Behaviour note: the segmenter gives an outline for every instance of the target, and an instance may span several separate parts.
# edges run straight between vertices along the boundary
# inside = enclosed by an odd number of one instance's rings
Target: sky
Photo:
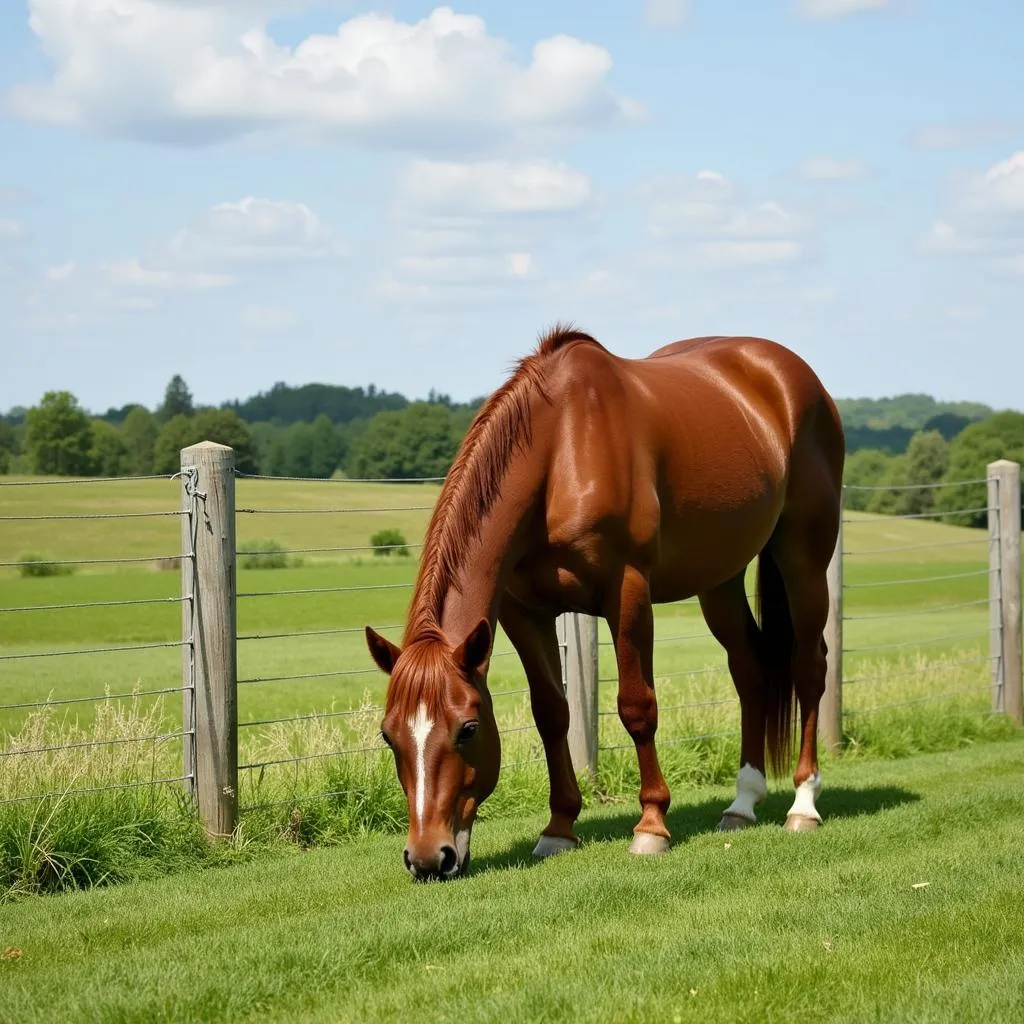
[[[774,338],[803,355],[836,398],[915,392],[1024,409],[1024,4],[1010,0],[664,0],[466,1],[455,6],[338,0],[4,0],[0,5],[0,409],[36,404],[47,389],[68,389],[92,412],[137,401],[155,408],[172,374],[181,373],[199,403],[218,404],[284,383],[373,384],[417,398],[435,389],[461,401],[491,392],[552,322],[570,320],[622,356],[640,357],[672,340],[705,334],[751,334]]]

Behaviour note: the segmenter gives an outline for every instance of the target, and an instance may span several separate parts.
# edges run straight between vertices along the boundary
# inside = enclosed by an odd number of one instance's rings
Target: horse
[[[391,749],[410,815],[403,864],[415,879],[451,879],[468,869],[473,821],[498,781],[501,744],[486,678],[497,624],[501,625],[522,662],[548,773],[550,818],[532,853],[540,858],[576,849],[581,797],[567,742],[570,711],[562,686],[556,618],[570,610],[606,619],[618,668],[617,711],[638,757],[640,813],[629,850],[638,855],[663,855],[671,844],[665,816],[671,801],[656,752],[658,713],[653,666],[653,605],[697,597],[703,617],[725,654],[740,706],[741,745],[734,800],[722,813],[718,829],[739,829],[757,822],[756,806],[767,795],[766,752],[776,777],[789,769],[799,701],[799,752],[792,777],[795,793],[784,827],[792,831],[814,830],[822,821],[816,803],[822,786],[815,739],[826,672],[827,569],[838,538],[845,441],[837,407],[808,363],[780,343],[760,337],[712,336],[675,341],[640,359],[617,356],[591,335],[559,322],[481,406],[461,444],[430,517],[400,645],[365,627],[369,654],[388,679],[380,736]],[[743,580],[756,557],[756,618],[750,607]]]

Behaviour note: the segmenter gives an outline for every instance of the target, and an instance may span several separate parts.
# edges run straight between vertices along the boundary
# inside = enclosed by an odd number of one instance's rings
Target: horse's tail
[[[756,596],[758,617],[760,625],[760,661],[765,683],[764,704],[768,761],[773,773],[778,777],[788,771],[791,761],[791,744],[794,706],[794,689],[792,671],[792,656],[794,644],[794,630],[784,581],[776,561],[767,548],[760,553],[758,562]]]

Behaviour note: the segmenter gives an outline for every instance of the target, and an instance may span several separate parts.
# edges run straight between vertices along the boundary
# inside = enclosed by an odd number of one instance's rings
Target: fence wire
[[[0,804],[24,804],[190,783],[191,772],[173,763],[176,751],[192,738],[192,729],[174,715],[170,727],[149,714],[167,696],[186,692],[179,667],[173,674],[174,685],[139,684],[132,688],[103,686],[103,692],[89,692],[88,676],[75,678],[93,668],[60,673],[55,683],[42,667],[53,659],[74,658],[103,669],[112,655],[145,655],[191,649],[192,641],[176,623],[173,637],[132,636],[131,630],[120,630],[126,642],[115,642],[119,620],[113,620],[112,642],[58,645],[50,637],[76,635],[74,615],[85,611],[112,610],[120,617],[129,609],[187,605],[192,595],[54,600],[61,593],[44,580],[39,584],[49,599],[0,604],[0,622],[7,631],[0,659],[5,665],[4,703],[0,704]],[[64,523],[59,542],[64,549],[95,542],[95,521],[124,522],[127,530],[140,521],[188,520],[190,509],[174,497],[172,507],[122,510],[110,506],[111,484],[130,485],[140,481],[173,481],[179,474],[136,477],[0,481],[2,488],[64,488],[71,509],[52,512],[54,498],[48,497],[45,511],[2,512],[0,522],[24,524],[30,535],[50,536],[52,523]],[[117,568],[180,563],[187,553],[163,549],[151,554],[110,554],[82,551],[55,557],[35,553],[0,562],[0,569],[20,569],[22,577],[71,575],[81,567]],[[74,510],[83,488],[103,484],[103,511]],[[45,679],[46,697],[37,698],[34,692]],[[27,580],[19,592],[28,596],[35,584]],[[96,492],[90,492],[85,504],[96,504]],[[75,716],[69,721],[56,718],[58,712]]]
[[[844,543],[842,558],[853,578],[843,581],[843,687],[852,687],[842,698],[843,725],[855,729],[868,718],[882,712],[898,713],[922,706],[974,699],[979,711],[991,690],[1002,626],[991,621],[992,610],[999,607],[999,595],[991,587],[1000,570],[989,563],[990,537],[986,532],[974,538],[936,533],[928,539],[901,539],[897,533],[899,521],[938,521],[921,528],[937,532],[941,524],[984,515],[991,523],[999,508],[991,505],[879,515],[844,513]],[[937,490],[987,484],[984,478],[924,485],[846,487],[844,491],[919,493],[923,503]],[[888,562],[876,560],[870,573],[861,559],[895,556],[891,571],[880,576],[877,570]],[[924,561],[912,577],[901,569],[903,559]]]
[[[375,627],[382,634],[403,628],[393,599],[412,590],[409,580],[329,586],[293,586],[240,590],[238,599],[275,601],[272,626],[236,631],[243,663],[256,669],[237,679],[243,713],[259,685],[259,710],[240,715],[242,810],[248,812],[317,800],[360,797],[376,780],[374,765],[382,766],[389,785],[394,784],[389,751],[379,736],[383,686],[362,640],[365,622],[377,618],[391,624]],[[1000,659],[981,644],[1001,627],[973,622],[993,598],[958,589],[997,580],[1001,567],[955,568],[967,548],[989,544],[987,537],[881,542],[871,539],[871,524],[998,514],[987,504],[951,512],[916,511],[874,519],[843,515],[848,534],[842,558],[852,560],[843,623],[849,630],[843,652],[855,667],[843,682],[857,685],[852,695],[878,688],[892,697],[861,704],[857,698],[844,711],[850,718],[990,692],[989,681],[960,685],[962,669],[992,673]],[[695,598],[659,617],[666,627],[656,631],[655,678],[665,723],[658,737],[658,748],[738,739],[738,705],[723,651],[706,628]],[[0,656],[6,662],[182,648],[182,685],[148,687],[126,692],[52,696],[44,700],[14,699],[0,706],[0,713],[21,713],[182,693],[183,714],[181,731],[0,749],[0,764],[98,748],[182,742],[182,770],[162,772],[150,778],[26,794],[0,791],[0,803],[175,783],[191,791],[195,781],[195,641],[187,627],[180,638],[58,649],[17,650]],[[46,559],[58,566],[113,566],[162,562],[193,569],[205,497],[194,472],[184,474],[180,509],[0,515],[0,522],[76,522],[184,518],[183,549],[172,554]],[[235,508],[238,524],[256,517],[351,516],[431,512],[433,503],[360,504],[346,500],[323,508],[266,503],[275,483],[300,481],[309,485],[437,484],[444,478],[321,480],[236,473],[240,487],[257,480],[262,503],[250,502]],[[525,768],[545,761],[516,652],[495,649],[491,662],[510,667],[492,675],[500,733],[509,746],[505,768]],[[599,641],[600,751],[632,750],[614,707],[618,679],[613,645],[603,625]],[[84,609],[122,609],[137,605],[182,605],[184,622],[194,621],[195,600],[191,590],[181,596],[17,604],[0,607],[0,615],[42,616]],[[909,577],[896,569],[886,577],[858,575],[857,558],[948,553],[950,566],[932,574]],[[329,555],[341,560],[367,552],[417,551],[422,543],[305,545],[276,547],[272,555]],[[304,621],[295,598],[350,595],[335,625]],[[870,607],[892,588],[938,588],[940,603],[906,607],[903,598]],[[848,488],[866,491],[932,491],[981,484],[983,479],[913,487]],[[125,482],[125,478],[0,482],[3,487]],[[339,709],[334,701],[358,697],[348,684],[374,680],[371,699]],[[915,679],[927,686],[930,673],[942,678],[926,692],[905,695],[892,684]],[[259,560],[269,552],[241,542],[235,558]],[[937,651],[939,658],[906,667],[900,656]],[[562,685],[566,687],[567,640],[560,630]],[[943,623],[934,636],[910,620]],[[300,641],[288,654],[273,644]],[[133,479],[172,481],[183,474]],[[359,646],[355,654],[344,645],[354,640]],[[865,543],[848,545],[852,533]],[[7,561],[0,567],[15,568],[23,563]]]
[[[248,587],[236,596],[247,603],[257,599],[279,610],[280,628],[239,629],[240,663],[266,665],[267,658],[249,647],[257,643],[276,652],[281,644],[298,642],[296,659],[286,671],[243,672],[238,681],[244,756],[240,754],[241,812],[248,813],[276,807],[304,805],[313,800],[352,800],[374,782],[376,766],[386,766],[388,785],[394,784],[390,752],[379,736],[379,725],[385,709],[376,695],[382,692],[382,673],[370,660],[363,635],[371,608],[392,608],[392,619],[383,611],[373,629],[385,635],[403,629],[402,612],[414,584],[411,580],[361,582],[357,577],[351,583],[317,586]],[[503,768],[524,768],[544,760],[529,709],[529,688],[511,681],[522,679],[515,650],[500,648],[505,639],[500,633],[491,656],[491,694],[503,742],[514,744],[503,753]],[[347,503],[325,508],[300,508],[286,502],[273,508],[273,485],[283,479],[237,474],[241,483],[259,478],[261,502],[240,501],[236,511],[239,525],[254,517],[325,515],[357,518],[366,514],[428,513],[434,505],[400,500],[391,505]],[[387,544],[358,544],[341,537],[336,545],[305,543],[274,548],[273,555],[324,555],[343,560],[372,551],[376,555],[421,551],[422,541]],[[311,622],[289,629],[283,624],[299,617],[295,603],[309,597],[338,600],[337,623]],[[412,481],[300,479],[303,484],[441,483],[434,478]],[[242,566],[251,557],[255,567],[268,552],[240,539],[236,554]],[[352,685],[364,684],[371,699],[357,706],[338,706],[356,698]],[[387,561],[374,559],[372,569],[405,565],[414,573],[415,562],[395,562],[393,554]],[[279,707],[275,714],[246,714],[249,707]],[[261,703],[252,706],[248,694],[259,685]],[[326,656],[338,663],[329,667],[316,664]],[[274,794],[283,787],[292,794],[284,800]],[[560,650],[565,651],[565,637],[559,636]],[[320,644],[315,650],[300,645]]]

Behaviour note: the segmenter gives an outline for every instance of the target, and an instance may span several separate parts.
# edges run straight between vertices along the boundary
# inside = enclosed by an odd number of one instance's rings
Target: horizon
[[[1024,317],[1024,70],[1015,41],[1024,36],[1024,5],[1004,0],[969,9],[950,0],[654,0],[600,10],[579,0],[550,5],[482,0],[449,6],[396,0],[117,0],[117,20],[100,0],[20,0],[0,10],[0,334],[5,341],[0,410],[33,406],[47,390],[69,390],[87,410],[159,405],[167,380],[180,372],[198,405],[217,407],[285,384],[362,380],[409,397],[433,388],[461,404],[491,393],[552,322],[570,319],[619,355],[639,357],[672,340],[707,334],[755,334],[779,340],[805,358],[837,400],[915,394],[1020,411],[1024,350],[1016,336]]]
[[[373,386],[378,394],[397,395],[411,404],[418,402],[429,402],[431,393],[437,398],[448,397],[454,405],[468,405],[486,400],[490,393],[479,394],[466,399],[457,399],[435,387],[429,388],[426,395],[412,395],[374,382],[363,384],[340,384],[324,380],[310,380],[295,384],[279,381],[251,392],[247,395],[220,399],[208,403],[196,401],[195,408],[222,408],[233,405],[243,405],[250,400],[270,394],[279,384],[291,389],[298,389],[309,386],[339,387],[366,392]],[[1007,411],[1024,413],[1024,403],[1017,406],[995,406],[981,400],[972,398],[942,398],[923,391],[907,391],[886,395],[831,395],[835,402],[891,402],[910,397],[923,397],[933,400],[939,405],[985,405],[993,414]],[[91,418],[101,418],[132,405],[142,405],[151,412],[155,412],[161,404],[163,391],[160,400],[150,405],[131,399],[113,404],[101,409],[88,406],[79,401],[80,406]],[[19,411],[26,411],[43,399],[41,394],[31,405],[14,405],[0,411],[0,418],[10,417]],[[181,374],[191,393],[192,389],[187,379]],[[73,389],[51,389],[56,390],[68,390],[75,394]],[[499,381],[493,390],[501,385]]]

